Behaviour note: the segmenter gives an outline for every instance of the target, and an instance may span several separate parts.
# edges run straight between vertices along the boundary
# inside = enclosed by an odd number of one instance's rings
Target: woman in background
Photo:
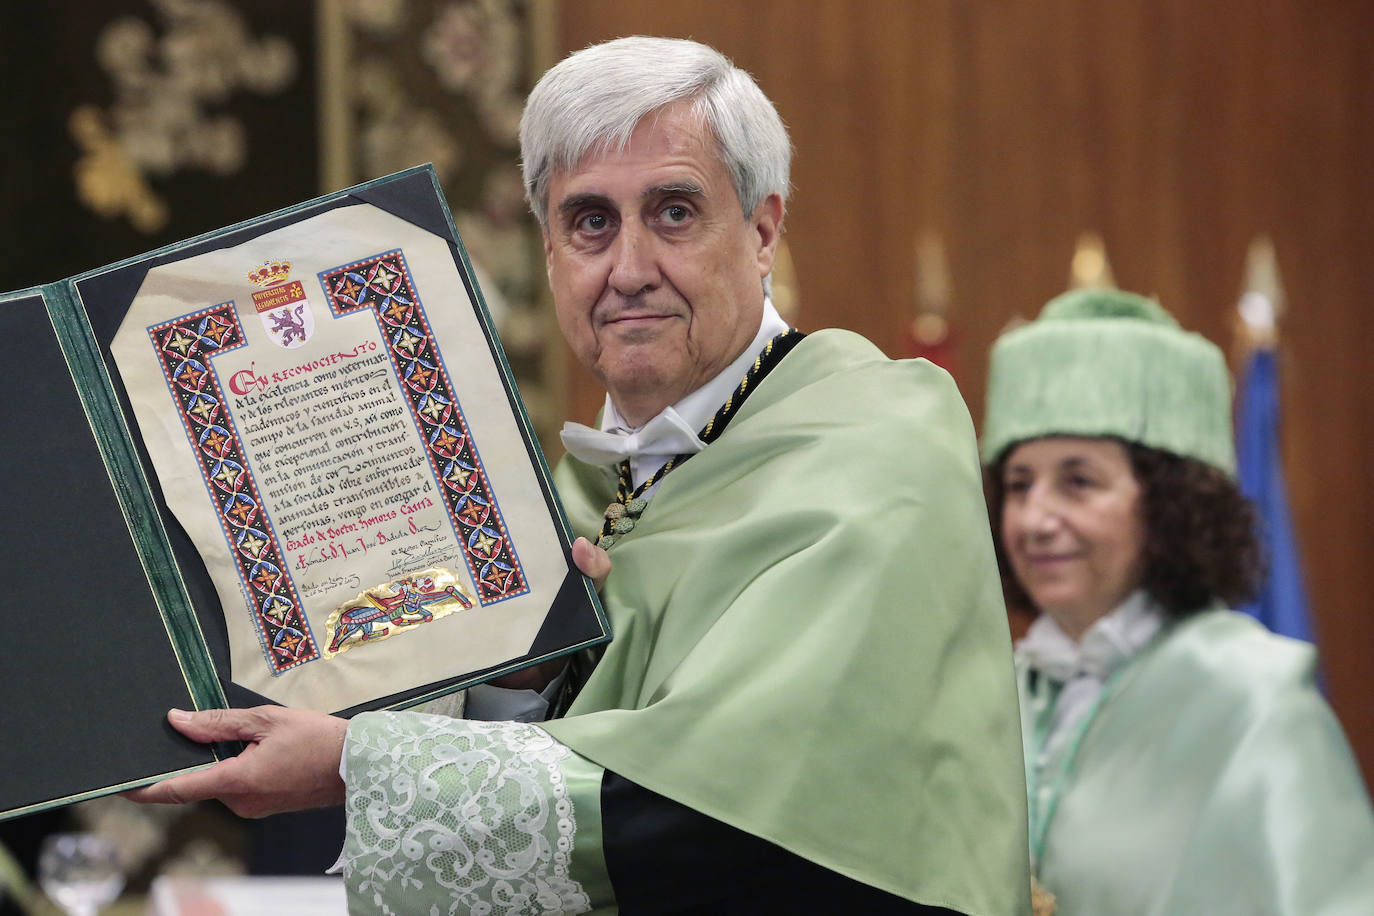
[[[1160,305],[1131,293],[1094,290],[1068,293],[1050,302],[1037,320],[1003,335],[994,346],[982,445],[995,538],[1010,600],[1040,611],[1016,652],[1030,812],[1032,871],[1041,888],[1056,897],[1056,914],[1374,914],[1374,814],[1339,724],[1313,683],[1315,653],[1309,645],[1273,635],[1247,617],[1226,609],[1254,595],[1261,569],[1252,509],[1235,485],[1229,378],[1220,350],[1198,335],[1183,331]]]

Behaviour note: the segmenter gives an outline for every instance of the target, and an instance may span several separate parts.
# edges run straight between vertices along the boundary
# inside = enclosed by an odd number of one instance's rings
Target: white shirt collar
[[[1016,654],[1027,666],[1041,671],[1053,680],[1064,682],[1082,673],[1101,681],[1108,677],[1119,667],[1143,649],[1166,622],[1164,611],[1143,589],[1137,589],[1111,612],[1093,623],[1078,642],[1069,637],[1050,615],[1042,613],[1031,625],[1026,635],[1017,645]]]

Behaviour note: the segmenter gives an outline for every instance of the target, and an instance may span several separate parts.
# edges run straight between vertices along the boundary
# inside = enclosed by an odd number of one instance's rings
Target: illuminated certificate
[[[0,355],[16,377],[33,380],[0,400],[0,470],[9,484],[6,517],[15,547],[0,559],[7,581],[24,584],[19,626],[0,644],[0,722],[1,820],[119,791],[208,766],[234,748],[194,744],[167,727],[166,710],[280,703],[347,715],[367,709],[404,707],[610,639],[592,585],[570,565],[570,536],[431,167],[419,167],[52,284],[0,295]]]
[[[198,549],[223,607],[233,682],[277,703],[332,711],[527,658],[569,573],[566,532],[552,512],[548,486],[472,285],[448,238],[361,200],[261,232],[246,240],[148,269],[111,347],[167,504]]]

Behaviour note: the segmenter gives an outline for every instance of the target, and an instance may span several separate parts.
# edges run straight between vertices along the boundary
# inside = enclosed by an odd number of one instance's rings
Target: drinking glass
[[[45,893],[69,916],[95,916],[101,907],[116,899],[124,886],[124,878],[114,845],[102,836],[88,833],[51,834],[43,841],[38,862],[39,883]]]

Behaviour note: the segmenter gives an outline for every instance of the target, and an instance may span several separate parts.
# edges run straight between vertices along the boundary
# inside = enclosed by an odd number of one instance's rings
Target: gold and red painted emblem
[[[283,259],[271,259],[250,271],[246,277],[259,288],[252,293],[253,302],[265,328],[275,343],[287,349],[298,347],[305,343],[314,332],[314,321],[303,285],[299,280],[290,280],[291,261]]]

